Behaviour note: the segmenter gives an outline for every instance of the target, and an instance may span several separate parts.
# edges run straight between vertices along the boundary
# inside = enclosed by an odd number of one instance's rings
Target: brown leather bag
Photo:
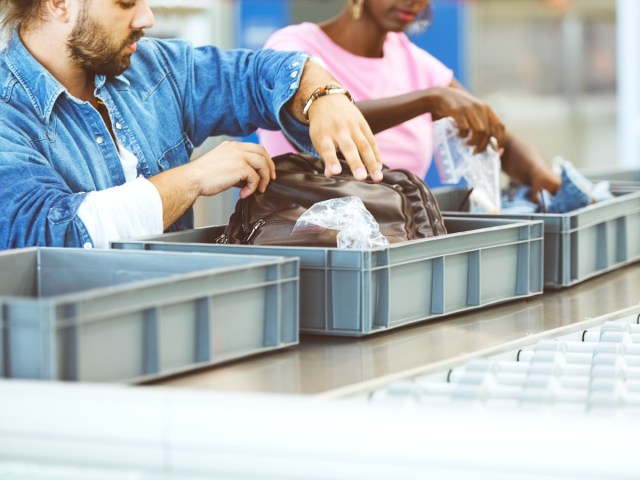
[[[361,198],[365,206],[379,224],[380,231],[391,243],[446,234],[444,222],[436,200],[429,188],[419,177],[405,170],[383,168],[384,180],[378,183],[368,180],[362,181],[354,179],[346,162],[341,160],[343,173],[329,178],[324,176],[324,165],[321,159],[309,155],[292,153],[274,157],[277,179],[271,182],[264,193],[258,193],[238,201],[224,233],[216,239],[217,243],[265,245],[335,247],[337,230],[315,230],[291,233],[298,218],[309,208],[316,203],[333,198],[356,196]]]

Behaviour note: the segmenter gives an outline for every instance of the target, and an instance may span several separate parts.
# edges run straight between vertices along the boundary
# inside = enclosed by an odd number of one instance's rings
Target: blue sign
[[[235,43],[237,48],[244,48],[257,49],[262,47],[267,39],[273,32],[290,24],[291,22],[291,11],[290,0],[240,0],[236,2],[236,8],[235,17],[236,21],[235,30]]]

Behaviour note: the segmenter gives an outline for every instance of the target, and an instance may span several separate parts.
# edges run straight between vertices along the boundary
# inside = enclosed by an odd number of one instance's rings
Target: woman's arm
[[[505,130],[503,124],[490,107],[461,88],[454,82],[451,87],[440,87],[425,89],[398,96],[358,102],[357,104],[375,134],[423,114],[431,114],[434,121],[446,117],[452,117],[456,122],[463,138],[470,134],[469,144],[475,146],[477,151],[483,151],[490,142],[492,137],[496,139],[500,149],[504,144],[505,138]]]
[[[359,102],[357,104],[375,134],[426,113],[431,114],[434,121],[444,117],[451,117],[456,121],[462,137],[469,135],[469,144],[474,145],[477,152],[483,151],[488,145],[492,137],[496,138],[498,148],[501,152],[502,169],[511,177],[524,184],[531,186],[534,199],[540,190],[544,189],[554,194],[560,186],[560,178],[552,171],[544,157],[533,145],[511,132],[507,131],[498,117],[488,105],[467,92],[455,79],[449,87],[430,88],[398,96]]]
[[[507,174],[521,183],[531,187],[531,199],[537,202],[538,194],[542,189],[546,190],[552,194],[556,193],[560,186],[561,180],[559,176],[553,172],[548,163],[539,150],[530,143],[523,139],[512,133],[508,133],[506,143],[501,158],[502,169]]]

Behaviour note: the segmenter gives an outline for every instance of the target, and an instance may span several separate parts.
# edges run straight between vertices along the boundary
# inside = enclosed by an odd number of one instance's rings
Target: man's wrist
[[[318,88],[314,90],[307,100],[303,108],[302,113],[304,118],[308,123],[309,119],[308,113],[311,107],[315,101],[324,96],[331,95],[345,95],[353,103],[353,99],[351,95],[348,90],[343,87],[336,84],[330,84]]]

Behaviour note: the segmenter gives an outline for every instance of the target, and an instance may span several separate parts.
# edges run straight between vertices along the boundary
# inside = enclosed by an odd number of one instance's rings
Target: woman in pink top
[[[351,93],[375,134],[381,158],[386,165],[392,168],[404,168],[424,177],[430,165],[433,151],[432,121],[449,116],[455,119],[463,136],[472,133],[469,142],[478,151],[484,150],[493,136],[503,150],[501,158],[503,170],[513,178],[531,186],[534,195],[543,188],[555,194],[560,184],[560,178],[552,172],[544,158],[533,146],[506,130],[491,108],[465,91],[455,79],[452,71],[431,55],[411,42],[403,32],[414,22],[430,14],[430,0],[349,0],[343,10],[335,17],[321,24],[305,23],[286,27],[274,33],[266,43],[265,47],[281,50],[302,50],[320,59],[336,78]],[[295,150],[282,133],[262,130],[258,132],[261,142],[272,156]]]

